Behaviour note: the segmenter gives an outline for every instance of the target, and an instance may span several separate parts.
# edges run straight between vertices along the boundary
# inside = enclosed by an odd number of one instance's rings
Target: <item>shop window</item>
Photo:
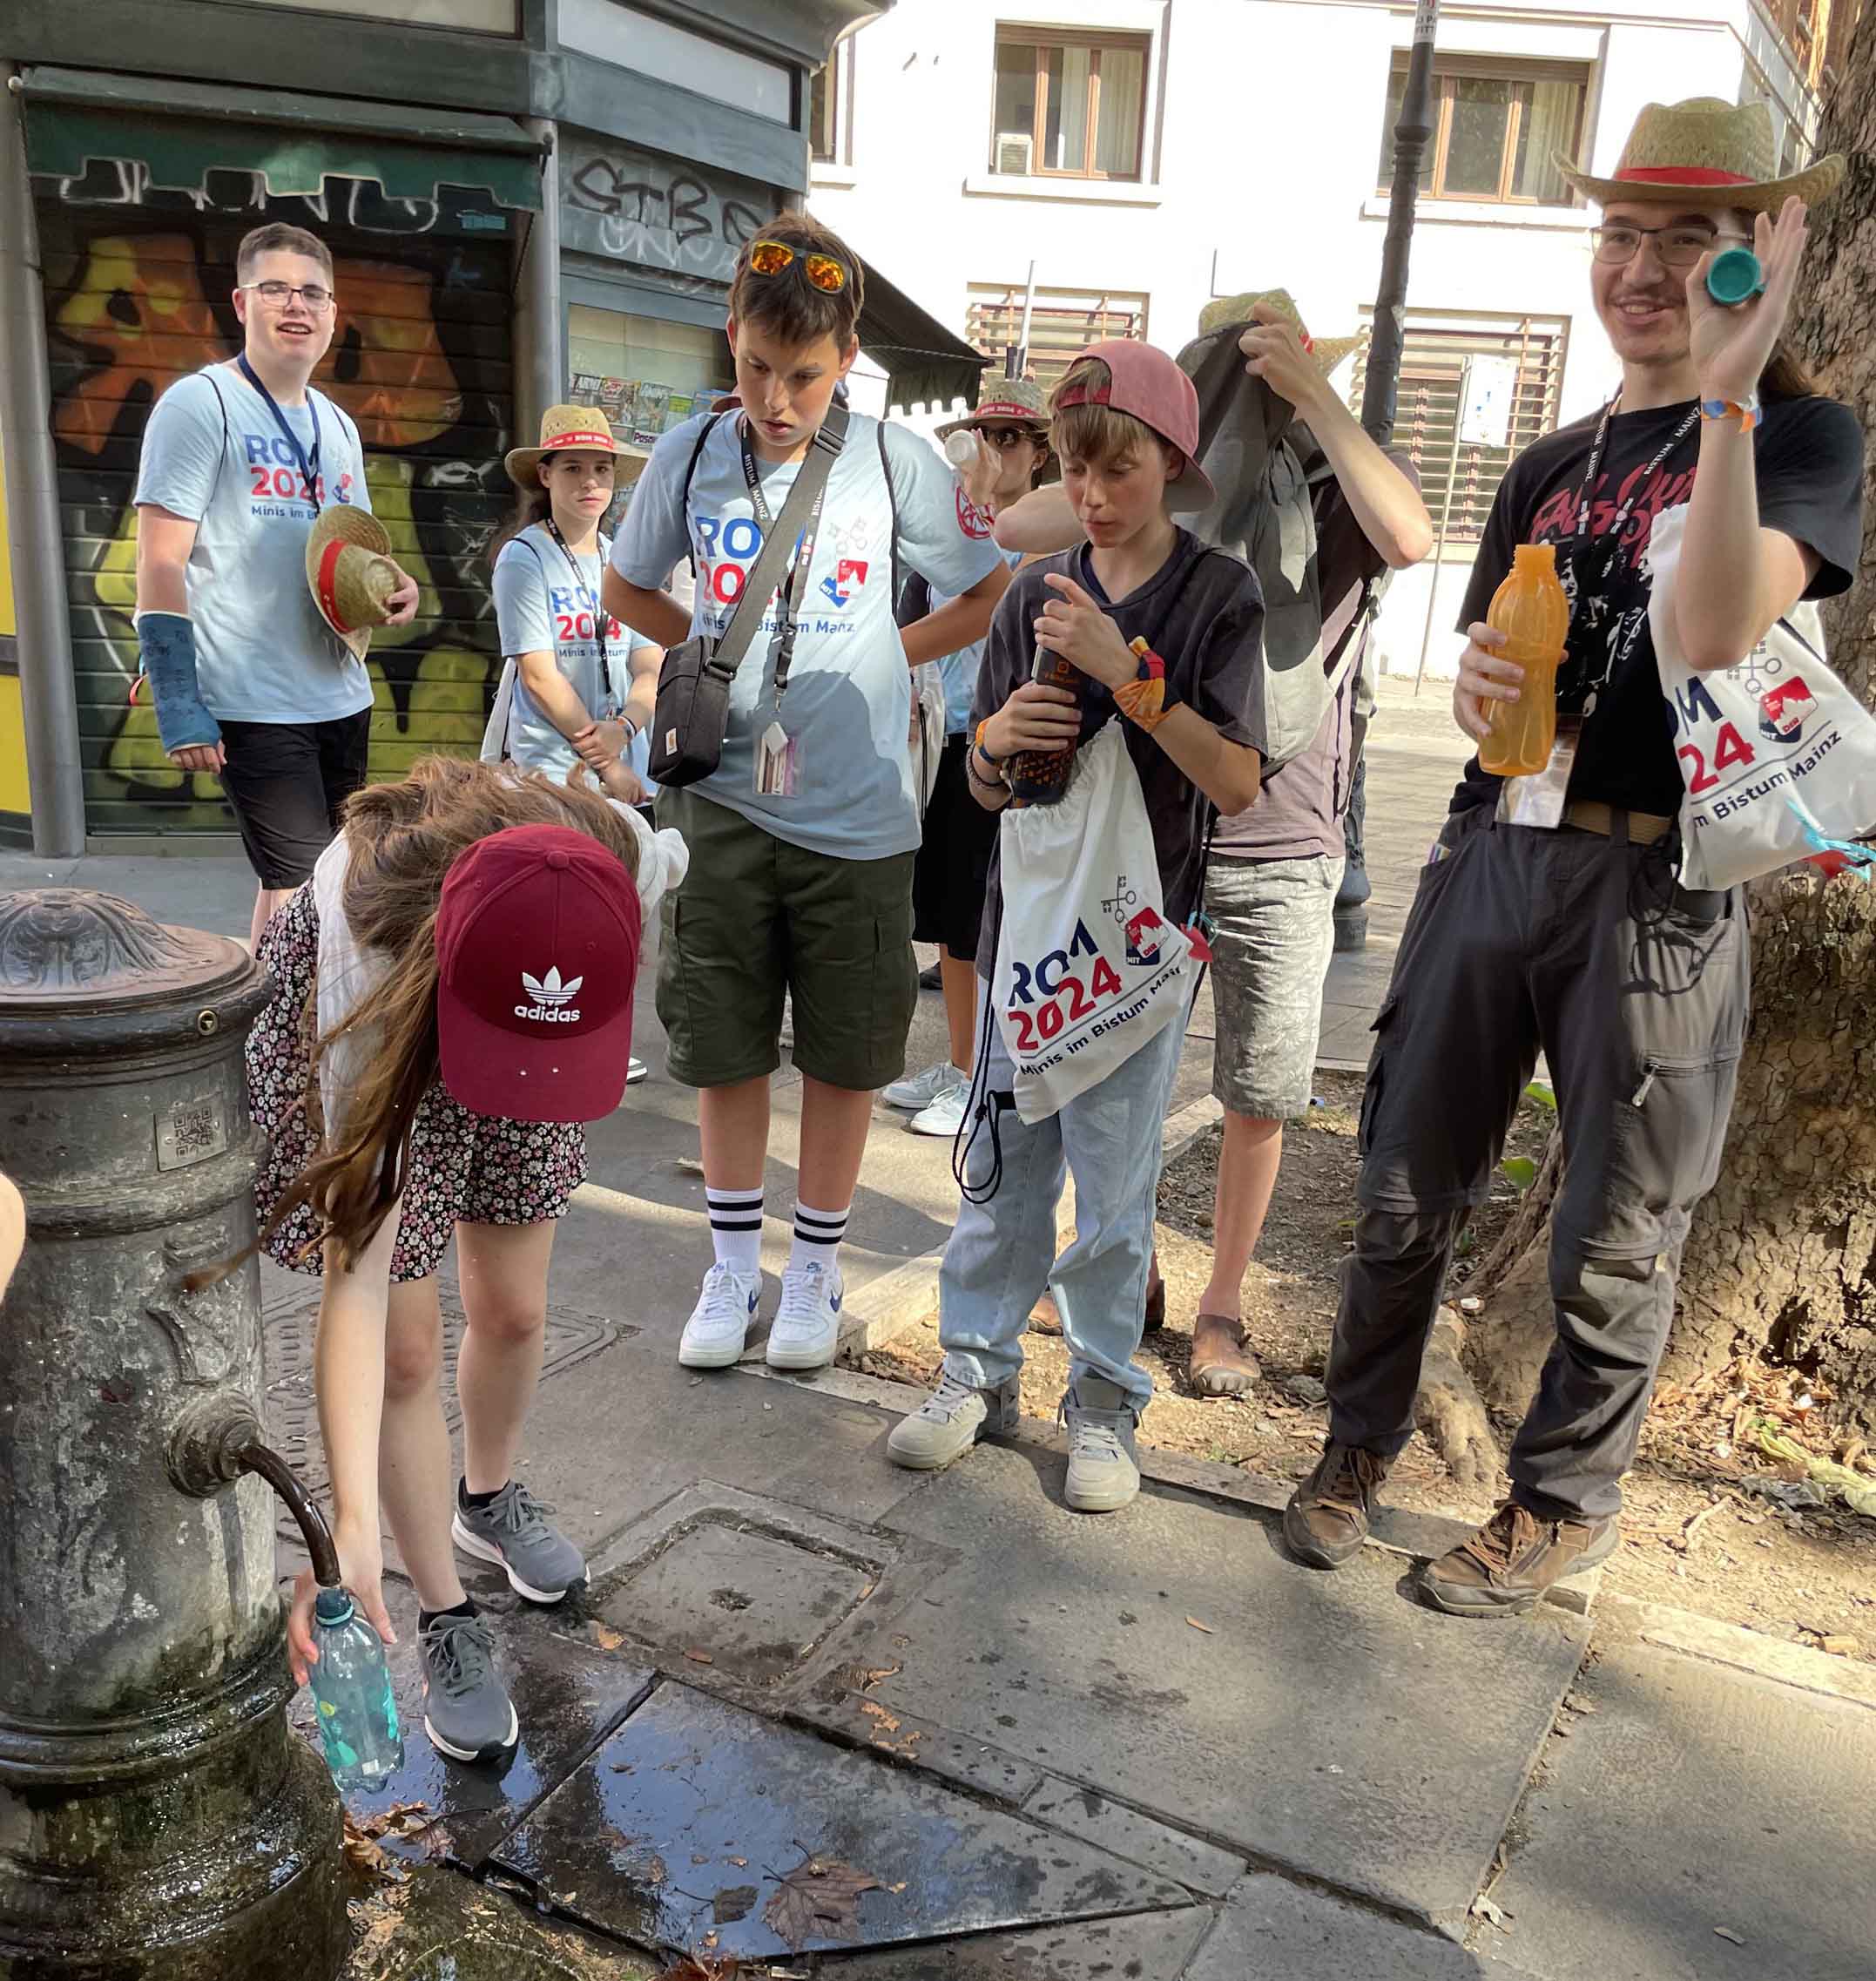
[[[598,408],[635,463],[641,463],[661,434],[708,407],[715,395],[733,390],[733,374],[726,341],[721,333],[699,326],[577,303],[569,306],[569,402]]]
[[[1574,195],[1554,163],[1554,154],[1578,157],[1589,72],[1580,65],[1520,64],[1452,57],[1436,63],[1432,82],[1433,134],[1427,143],[1419,183],[1422,199],[1561,205],[1572,203]],[[1395,132],[1405,92],[1407,57],[1397,53],[1390,78],[1376,180],[1383,193],[1392,187]]]
[[[1097,179],[1140,179],[1150,38],[1140,36],[1094,36],[1007,25],[998,28],[995,48],[990,172],[1009,175],[1045,175]]]
[[[1569,325],[1564,318],[1410,310],[1407,312],[1394,442],[1408,451],[1420,474],[1422,497],[1437,526],[1451,491],[1446,538],[1458,544],[1478,542],[1502,477],[1515,455],[1556,426]],[[1515,366],[1503,446],[1478,445],[1455,436],[1462,408],[1462,383],[1468,358],[1509,361]],[[1357,354],[1348,403],[1359,412],[1366,384],[1367,342]]]
[[[1026,374],[1049,392],[1083,349],[1094,343],[1115,338],[1145,339],[1148,297],[1137,293],[1079,293],[1051,288],[1037,288],[1030,312]],[[968,337],[977,349],[1001,363],[1009,348],[1022,341],[1025,294],[1024,285],[971,284],[968,297]],[[994,366],[986,379],[995,376]]]

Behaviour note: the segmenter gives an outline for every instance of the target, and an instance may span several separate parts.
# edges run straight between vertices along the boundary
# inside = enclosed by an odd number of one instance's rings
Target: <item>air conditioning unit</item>
[[[996,136],[995,155],[996,173],[1008,175],[1029,175],[1033,172],[1034,140],[1032,132],[1000,132]]]

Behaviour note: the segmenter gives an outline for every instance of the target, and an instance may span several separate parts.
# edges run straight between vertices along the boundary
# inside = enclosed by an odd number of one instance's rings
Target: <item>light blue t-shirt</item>
[[[934,588],[957,596],[995,571],[1000,557],[941,456],[916,436],[888,425],[884,429],[894,484],[890,496],[882,474],[879,422],[854,413],[827,488],[811,569],[797,578],[798,632],[779,720],[797,744],[799,787],[794,797],[758,794],[755,788],[757,740],[778,717],[770,650],[779,622],[773,600],[732,686],[728,727],[719,770],[693,788],[792,845],[848,859],[878,859],[916,849],[921,835],[908,740],[913,685],[894,616],[892,517],[896,497],[900,558]],[[692,628],[721,636],[762,541],[744,474],[737,414],[718,417],[698,458],[685,513],[683,483],[705,416],[699,415],[659,438],[611,551],[611,565],[630,585],[658,590],[688,549],[698,576]],[[800,466],[757,460],[764,497],[772,515],[779,516]]]
[[[988,631],[982,639],[943,657],[938,662],[944,693],[947,736],[967,734],[972,731],[972,708],[977,677],[989,637]],[[1024,553],[1020,551],[1002,551],[1004,561],[1012,571],[1022,562]],[[933,591],[929,608],[935,612],[953,601],[951,597]]]
[[[494,570],[493,590],[502,652],[511,659],[535,651],[550,651],[593,720],[617,717],[630,692],[630,653],[651,645],[609,616],[604,669],[593,625],[608,544],[602,535],[597,553],[577,558],[586,596],[583,600],[566,555],[543,526],[536,524],[504,545]],[[516,670],[505,749],[513,761],[563,780],[576,760],[572,746],[531,698]]]
[[[189,616],[193,622],[201,699],[217,719],[273,723],[319,721],[350,715],[372,706],[370,674],[321,619],[305,572],[305,547],[320,506],[342,503],[369,510],[363,452],[355,425],[327,396],[308,387],[307,406],[280,409],[309,456],[317,405],[321,490],[307,490],[298,461],[266,403],[237,369],[216,364],[177,382],[160,397],[145,427],[135,503],[155,504],[199,524],[186,576]]]

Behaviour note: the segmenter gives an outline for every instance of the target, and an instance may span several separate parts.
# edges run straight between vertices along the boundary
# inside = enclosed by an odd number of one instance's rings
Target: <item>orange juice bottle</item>
[[[1513,568],[1495,593],[1487,617],[1488,625],[1508,636],[1500,653],[1522,666],[1524,673],[1516,701],[1495,700],[1486,703],[1491,734],[1478,752],[1481,769],[1495,775],[1529,775],[1543,771],[1549,762],[1555,735],[1555,680],[1565,647],[1570,614],[1569,600],[1556,571],[1553,544],[1518,544]]]

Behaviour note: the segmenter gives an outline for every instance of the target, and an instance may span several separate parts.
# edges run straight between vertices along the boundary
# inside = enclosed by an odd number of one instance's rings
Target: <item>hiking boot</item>
[[[1073,1510],[1094,1512],[1117,1511],[1136,1498],[1141,1483],[1135,1447],[1137,1415],[1124,1388],[1085,1370],[1075,1380],[1063,1401],[1060,1414],[1068,1427],[1070,1447],[1064,1494],[1066,1504]]]
[[[1618,1543],[1617,1522],[1614,1516],[1587,1521],[1545,1519],[1508,1499],[1473,1537],[1423,1570],[1417,1581],[1421,1593],[1433,1606],[1448,1614],[1462,1616],[1515,1616],[1530,1611],[1555,1583],[1607,1558]]]
[[[1368,1450],[1329,1441],[1314,1471],[1292,1495],[1284,1513],[1283,1531],[1291,1553],[1302,1564],[1326,1570],[1340,1567],[1357,1555],[1367,1534],[1376,1492],[1389,1471],[1391,1462]]]
[[[706,1272],[697,1302],[683,1329],[678,1359],[681,1366],[697,1369],[715,1369],[733,1366],[744,1351],[747,1330],[756,1313],[761,1289],[760,1273],[740,1274],[727,1266],[715,1264]]]
[[[424,1727],[433,1745],[448,1757],[468,1762],[497,1757],[518,1741],[518,1721],[513,1703],[496,1669],[492,1634],[481,1619],[451,1613],[437,1616],[420,1634],[419,1642],[424,1673]]]
[[[904,1078],[887,1085],[880,1095],[883,1103],[889,1107],[914,1113],[924,1110],[950,1088],[962,1085],[968,1090],[970,1076],[948,1061],[936,1063],[918,1074]]]
[[[451,1534],[457,1547],[477,1558],[503,1566],[515,1592],[533,1602],[553,1606],[587,1580],[586,1565],[580,1551],[546,1519],[555,1508],[537,1501],[519,1480],[512,1480],[484,1506],[470,1506],[466,1500],[466,1485],[459,1491]]]
[[[833,1362],[839,1344],[840,1308],[845,1288],[839,1269],[814,1263],[786,1268],[782,1276],[780,1298],[765,1355],[769,1368],[801,1372],[823,1368]]]
[[[950,1464],[983,1437],[1015,1430],[1020,1417],[1020,1380],[1013,1376],[992,1389],[978,1388],[945,1367],[931,1394],[918,1411],[901,1420],[887,1439],[887,1455],[893,1463],[910,1470],[938,1470]]]

